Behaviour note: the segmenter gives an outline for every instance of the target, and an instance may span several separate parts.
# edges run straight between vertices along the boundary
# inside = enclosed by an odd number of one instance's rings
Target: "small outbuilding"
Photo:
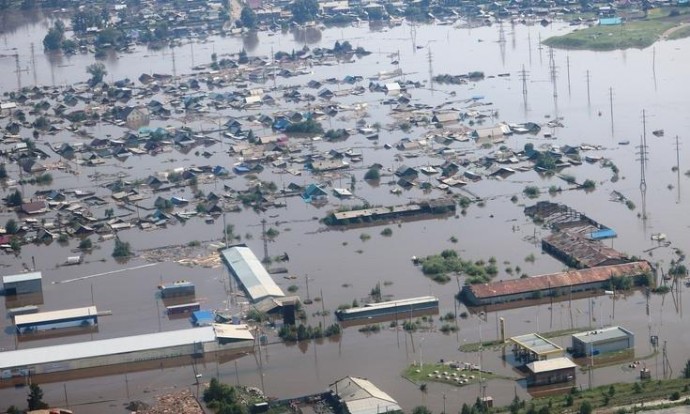
[[[560,357],[552,359],[539,361],[534,361],[526,365],[529,372],[527,383],[528,386],[539,386],[575,382],[576,369],[577,365],[573,361],[566,357]]]
[[[28,273],[13,275],[3,276],[3,288],[5,296],[13,296],[23,294],[42,293],[42,276],[41,272],[34,272]]]
[[[394,399],[377,387],[367,379],[354,377],[345,377],[328,386],[332,396],[335,400],[336,404],[340,409],[339,412],[350,414],[376,414],[390,412],[398,412],[402,413],[402,409]]]

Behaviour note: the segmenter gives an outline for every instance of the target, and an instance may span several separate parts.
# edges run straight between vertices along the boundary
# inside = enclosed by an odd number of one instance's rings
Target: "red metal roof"
[[[605,281],[614,276],[631,276],[643,274],[652,271],[651,267],[647,261],[640,261],[629,263],[576,270],[543,275],[526,278],[492,282],[485,284],[475,284],[468,287],[476,298],[485,298],[550,289]]]

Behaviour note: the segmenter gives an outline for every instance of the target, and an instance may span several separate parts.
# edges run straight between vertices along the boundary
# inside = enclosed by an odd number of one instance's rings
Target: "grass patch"
[[[600,407],[604,406],[613,407],[637,404],[646,401],[667,399],[671,396],[678,396],[680,400],[685,399],[688,393],[684,388],[690,383],[688,379],[678,378],[660,381],[654,381],[650,380],[642,382],[607,384],[587,390],[581,390],[574,388],[567,394],[532,399],[530,403],[538,413],[542,407],[552,405],[551,413],[569,410],[565,407],[577,408],[587,401],[594,407]],[[658,410],[664,406],[675,405],[670,401],[666,404],[653,407]],[[682,400],[676,402],[682,404]]]
[[[612,26],[604,26],[596,25],[588,28],[576,30],[566,35],[548,38],[543,43],[550,47],[566,49],[607,50],[612,50],[634,48],[643,49],[658,41],[665,32],[687,19],[687,11],[683,11],[679,15],[669,16],[671,10],[667,8],[649,10],[649,16],[645,19],[627,21],[620,25]],[[675,39],[690,36],[690,28],[683,27],[670,33],[669,38]]]
[[[416,384],[427,382],[436,382],[448,384],[460,387],[479,383],[480,372],[476,370],[468,370],[457,368],[453,368],[447,364],[424,364],[423,367],[416,365],[409,366],[401,375]],[[481,372],[481,376],[482,380],[500,379],[516,379],[509,377],[501,376],[488,372]]]

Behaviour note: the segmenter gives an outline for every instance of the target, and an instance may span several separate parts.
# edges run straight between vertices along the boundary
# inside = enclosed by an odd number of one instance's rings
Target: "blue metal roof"
[[[610,238],[616,238],[617,234],[613,229],[605,228],[606,229],[601,229],[590,233],[588,236],[589,239],[596,240],[600,240]]]

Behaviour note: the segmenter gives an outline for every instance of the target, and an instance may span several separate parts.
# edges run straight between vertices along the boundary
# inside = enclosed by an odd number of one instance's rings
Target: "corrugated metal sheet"
[[[191,344],[198,342],[210,342],[215,340],[214,327],[204,327],[164,332],[133,336],[43,347],[12,351],[0,352],[0,370],[62,361],[73,360],[164,348]]]
[[[44,312],[32,314],[16,315],[15,318],[15,325],[22,325],[56,321],[67,319],[82,318],[93,316],[97,316],[97,308],[93,305],[88,307],[76,308],[63,310]]]
[[[594,344],[601,342],[629,337],[634,335],[632,333],[618,326],[605,328],[573,334],[572,337],[586,344],[590,343]]]
[[[535,333],[532,333],[509,338],[510,340],[521,347],[526,349],[538,355],[547,355],[553,353],[558,353],[563,351],[563,348],[543,337]]]
[[[526,365],[529,370],[533,373],[538,373],[547,372],[564,369],[578,367],[573,361],[566,357],[561,357],[540,361],[535,361],[530,363]]]
[[[8,284],[33,280],[39,280],[43,278],[41,272],[33,272],[29,273],[5,276],[3,278],[3,285]]]
[[[576,270],[526,278],[471,285],[467,287],[476,298],[480,299],[535,291],[539,291],[606,281],[613,276],[631,276],[640,275],[652,271],[651,267],[648,262],[641,261],[629,263]]]
[[[249,248],[245,246],[234,246],[223,250],[222,249],[221,254],[225,262],[230,267],[232,272],[243,286],[252,301],[255,302],[267,297],[281,297],[286,296],[268,273],[259,260]]]
[[[576,261],[580,265],[586,267],[595,267],[610,260],[625,261],[625,255],[610,247],[606,246],[598,241],[594,240],[590,240],[576,234],[568,232],[558,232],[543,239],[542,243],[553,249],[557,250]]]
[[[336,393],[345,404],[350,414],[375,414],[392,411],[403,411],[395,400],[386,393],[381,390],[368,380],[355,377],[346,377],[329,386],[330,390]]]

